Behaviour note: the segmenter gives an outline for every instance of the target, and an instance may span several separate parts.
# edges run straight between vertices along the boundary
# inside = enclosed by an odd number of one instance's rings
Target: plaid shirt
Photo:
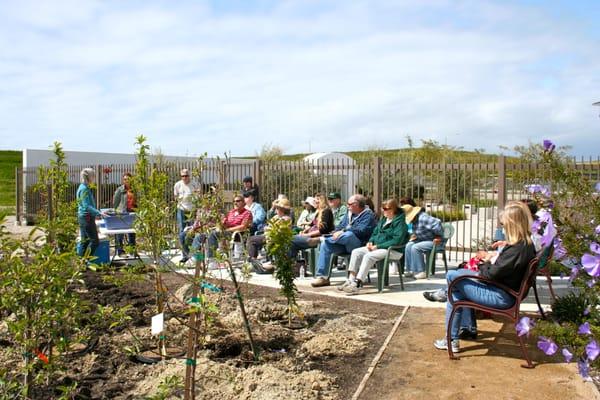
[[[413,220],[413,234],[417,236],[416,242],[427,241],[432,241],[436,237],[443,237],[443,231],[442,226],[440,220],[424,212],[420,212],[416,220]]]

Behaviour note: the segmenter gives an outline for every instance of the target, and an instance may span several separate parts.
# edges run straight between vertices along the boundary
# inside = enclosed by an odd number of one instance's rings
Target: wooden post
[[[503,209],[506,203],[506,161],[505,156],[501,155],[498,158],[498,177],[497,188],[498,194],[497,201],[498,209],[501,210]]]
[[[19,167],[15,167],[15,183],[16,185],[15,190],[16,216],[16,220],[18,225],[22,225],[21,219],[23,212],[23,178],[22,173]]]
[[[253,181],[259,188],[260,189],[262,181],[261,176],[261,160],[257,159],[254,161],[253,168],[254,169],[253,176]]]
[[[375,157],[373,160],[373,195],[372,199],[376,210],[371,210],[377,214],[378,214],[381,207],[382,201],[381,197],[382,193],[382,184],[381,167],[382,161],[381,157]]]
[[[96,205],[98,209],[102,208],[102,199],[103,201],[102,189],[103,183],[102,185],[103,175],[103,168],[101,165],[97,165],[96,170],[96,199],[97,203]]]

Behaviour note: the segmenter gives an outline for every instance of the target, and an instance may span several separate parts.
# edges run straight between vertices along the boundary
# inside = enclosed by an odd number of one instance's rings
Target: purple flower
[[[531,185],[526,185],[525,187],[528,191],[528,192],[532,194],[539,193],[544,196],[549,197],[551,194],[549,188],[543,185],[537,184],[529,184]]]
[[[571,268],[571,273],[569,279],[570,282],[574,281],[577,277],[579,273],[579,268],[575,266]]]
[[[518,336],[529,335],[530,329],[531,329],[533,325],[533,321],[528,317],[524,316],[520,320],[516,325],[516,329],[517,333]]]
[[[586,352],[587,356],[590,361],[594,361],[600,354],[600,347],[596,341],[592,339],[592,341],[587,344],[589,345],[586,345]]]
[[[590,306],[587,306],[583,313],[584,317],[585,316],[589,315],[591,311]],[[589,324],[588,325],[589,327]]]
[[[555,354],[558,349],[558,347],[552,340],[547,338],[543,336],[541,336],[537,339],[539,339],[537,343],[537,347],[541,350],[547,355],[549,356]]]
[[[590,325],[589,322],[585,322],[579,326],[578,333],[578,334],[585,335],[591,335]]]
[[[590,250],[594,253],[598,255],[600,255],[600,245],[598,243],[594,242],[593,241],[590,245]]]
[[[552,141],[545,139],[543,142],[544,151],[551,153],[555,148],[556,147],[554,143]]]
[[[592,288],[596,283],[597,282],[595,278],[593,278],[589,280],[586,283],[586,285],[590,288]]]
[[[581,263],[583,267],[588,274],[593,277],[600,277],[600,256],[596,255],[589,254],[585,253],[581,258]]]
[[[572,354],[567,348],[563,348],[562,350],[562,354],[564,358],[566,363],[567,363],[571,362],[573,354],[572,356]]]
[[[558,260],[562,259],[566,256],[567,252],[562,243],[562,240],[558,238],[555,238],[554,243],[554,255],[553,257]]]
[[[579,373],[585,380],[589,380],[590,379],[589,372],[589,365],[586,359],[586,361],[579,360],[581,361],[578,361],[578,367]]]
[[[600,225],[597,225],[595,228],[595,233],[598,235],[600,235]]]

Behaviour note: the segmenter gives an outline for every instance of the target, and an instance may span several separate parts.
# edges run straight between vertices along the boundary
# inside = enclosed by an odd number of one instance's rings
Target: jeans
[[[176,211],[176,216],[179,238],[180,243],[182,250],[184,245],[185,240],[185,236],[184,235],[182,240],[182,235],[181,235],[185,228],[186,227],[192,223],[192,221],[188,219],[186,214],[187,212],[178,208]]]
[[[366,246],[353,249],[350,260],[348,270],[356,273],[356,279],[363,281],[366,279],[369,271],[378,261],[384,260],[387,254],[388,249],[376,249],[369,252]],[[398,260],[402,256],[398,253],[392,250]],[[378,277],[378,279],[383,279],[383,275],[382,277]]]
[[[98,233],[95,222],[95,218],[89,214],[85,214],[87,215],[78,216],[78,222],[80,229],[81,244],[78,251],[78,256],[84,256],[89,248],[89,255],[92,256],[96,253],[95,252],[99,245]]]
[[[467,279],[462,281],[455,285],[452,293],[449,293],[455,301],[468,299],[482,305],[498,308],[510,308],[515,302],[515,298],[503,290],[494,286],[479,281]],[[476,322],[474,316],[474,310],[461,307],[456,310],[452,323],[451,332],[451,340],[459,339],[459,327],[466,327],[473,330],[476,329]],[[477,275],[477,272],[465,269],[448,271],[447,277],[447,281],[451,282],[459,276],[470,275]],[[448,323],[452,308],[451,304],[448,300],[446,311],[446,328],[448,327]]]
[[[328,269],[330,258],[332,254],[343,254],[345,253],[350,254],[355,249],[363,245],[363,243],[357,238],[353,232],[347,231],[341,234],[335,241],[332,237],[328,237],[322,242],[319,254],[317,265],[316,277],[327,277],[329,273]]]
[[[117,251],[123,251],[123,245],[125,234],[119,234],[115,236],[116,248]],[[135,233],[130,233],[128,234],[127,235],[127,239],[128,245],[133,246],[135,246],[136,242],[136,238]]]
[[[407,272],[419,273],[425,271],[425,256],[429,254],[433,247],[433,241],[424,241],[418,242],[410,241],[406,244],[405,251],[405,268]]]
[[[255,235],[249,236],[246,245],[247,249],[248,257],[255,259],[257,258],[260,250],[266,242],[266,237],[263,233],[262,235]]]
[[[183,259],[186,260],[189,258],[190,248],[189,244],[188,231],[182,231],[179,235],[179,239],[181,244]],[[206,235],[202,233],[196,233],[193,238],[191,246],[191,250],[195,253],[199,250],[202,244],[206,239]]]
[[[297,255],[298,251],[311,248],[317,247],[318,246],[313,246],[309,244],[309,236],[294,235],[291,245],[289,255],[291,259],[295,259]]]
[[[211,232],[208,236],[207,240],[208,246],[207,257],[212,258],[216,249],[217,249],[219,244],[219,240],[221,240],[226,237],[228,241],[232,236],[232,232],[227,231],[223,232],[217,231],[216,230]]]

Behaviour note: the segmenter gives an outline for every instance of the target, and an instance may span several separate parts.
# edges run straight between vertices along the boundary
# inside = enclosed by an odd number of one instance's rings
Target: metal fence
[[[263,162],[256,160],[245,160],[241,162],[214,160],[156,165],[170,177],[164,193],[168,200],[174,202],[172,187],[179,178],[179,172],[183,167],[193,171],[193,178],[204,191],[211,185],[218,185],[228,192],[241,191],[243,176],[251,175],[259,186],[261,202],[267,209],[280,192],[288,195],[291,202],[299,211],[304,199],[317,193],[340,192],[344,200],[354,193],[361,193],[370,197],[374,204],[375,210],[379,210],[382,200],[393,197],[412,197],[429,212],[455,225],[455,234],[449,243],[454,259],[464,259],[466,253],[473,252],[485,242],[490,241],[497,224],[498,211],[508,200],[516,200],[529,197],[524,185],[536,183],[550,184],[551,180],[548,171],[535,164],[518,163],[500,156],[496,163],[421,163],[401,161],[391,162],[376,158],[368,162],[355,162],[351,160],[306,162],[302,161],[281,161]],[[43,198],[32,188],[38,179],[38,170],[17,170],[17,209],[18,219],[33,220],[43,206]],[[112,197],[124,172],[134,172],[134,164],[94,165],[97,177],[96,199],[100,208],[112,208]],[[593,180],[600,180],[600,160],[577,161],[576,167],[584,174]],[[75,199],[80,170],[87,166],[69,166],[69,178],[72,183],[69,189],[69,200]]]

